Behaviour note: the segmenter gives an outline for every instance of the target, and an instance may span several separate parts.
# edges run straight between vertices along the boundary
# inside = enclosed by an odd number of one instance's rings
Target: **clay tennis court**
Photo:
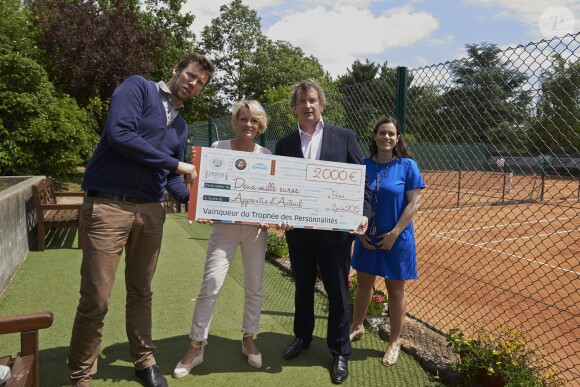
[[[423,191],[421,211],[414,218],[418,252],[419,281],[408,282],[408,314],[443,332],[455,327],[469,331],[475,323],[484,324],[492,330],[503,325],[525,332],[539,352],[556,364],[568,381],[574,383],[579,380],[580,356],[579,278],[580,270],[580,204],[578,196],[578,180],[544,179],[532,176],[513,176],[509,189],[504,183],[508,176],[471,172],[463,176],[463,192],[457,190],[458,178],[451,173],[424,173],[427,188]]]

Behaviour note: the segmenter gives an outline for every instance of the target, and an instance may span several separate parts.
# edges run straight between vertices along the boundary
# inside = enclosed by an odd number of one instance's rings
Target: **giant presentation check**
[[[195,162],[198,173],[198,177],[191,187],[188,218],[228,222],[276,224],[286,220],[295,227],[351,231],[357,228],[362,218],[365,180],[365,166],[361,165],[295,158],[210,148],[195,147]]]

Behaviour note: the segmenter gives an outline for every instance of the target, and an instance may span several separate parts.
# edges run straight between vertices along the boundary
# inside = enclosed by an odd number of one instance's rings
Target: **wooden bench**
[[[47,328],[52,325],[54,315],[50,312],[39,312],[27,314],[0,317],[0,334],[20,333],[20,351],[14,358],[10,355],[6,356],[0,358],[0,364],[11,368],[11,376],[4,386],[8,387],[24,386],[27,387],[31,386],[36,387],[40,386],[39,379],[39,355],[38,330]]]
[[[45,251],[45,233],[51,228],[67,228],[76,227],[78,231],[78,247],[82,249],[82,241],[80,223],[80,210],[82,202],[83,192],[55,192],[53,182],[51,178],[46,178],[32,186],[38,223],[38,251]]]

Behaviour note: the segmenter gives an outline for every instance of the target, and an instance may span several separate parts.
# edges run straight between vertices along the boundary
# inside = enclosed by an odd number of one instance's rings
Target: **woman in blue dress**
[[[407,149],[402,137],[398,121],[390,117],[378,122],[375,126],[369,148],[370,156],[364,159],[366,173],[372,193],[372,213],[367,232],[356,240],[352,260],[352,266],[357,272],[358,285],[356,290],[352,325],[350,331],[350,341],[357,341],[364,333],[363,321],[372,296],[373,288],[377,276],[384,277],[387,290],[390,331],[389,343],[382,359],[382,364],[388,366],[396,363],[400,349],[400,336],[406,311],[405,280],[417,279],[415,239],[412,219],[419,206],[420,192],[425,186],[418,167],[411,154]]]

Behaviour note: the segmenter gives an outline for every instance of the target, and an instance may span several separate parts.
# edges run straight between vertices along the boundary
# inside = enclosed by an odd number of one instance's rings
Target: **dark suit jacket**
[[[344,128],[324,123],[324,128],[321,146],[320,156],[320,160],[356,164],[362,164],[362,153],[355,134],[351,129]],[[276,144],[275,151],[275,155],[304,158],[301,146],[300,136],[297,129],[290,134],[279,140]],[[326,242],[330,245],[335,245],[346,241],[354,237],[348,233],[335,231],[325,231],[319,230]],[[371,194],[368,182],[365,182],[365,194],[363,211],[363,215],[370,219],[371,209]],[[296,229],[286,232],[288,243],[293,243],[302,233],[312,231],[303,229]]]

